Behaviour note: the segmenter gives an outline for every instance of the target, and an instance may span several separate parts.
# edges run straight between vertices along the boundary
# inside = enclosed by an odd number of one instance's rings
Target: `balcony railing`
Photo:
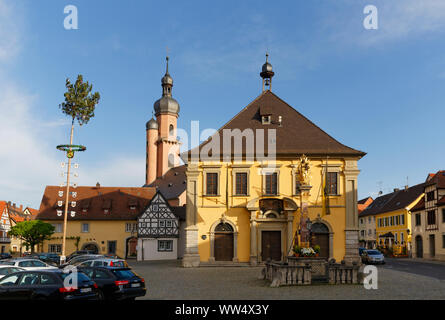
[[[0,237],[0,243],[9,243],[11,242],[11,238],[7,237]]]

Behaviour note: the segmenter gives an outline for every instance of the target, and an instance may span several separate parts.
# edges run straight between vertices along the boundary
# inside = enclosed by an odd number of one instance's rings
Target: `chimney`
[[[100,188],[100,183],[98,181],[96,184],[96,188]]]
[[[405,185],[405,191],[407,191],[409,187],[407,186],[409,185]]]
[[[398,188],[394,188],[394,192],[397,192],[401,190]]]
[[[20,211],[23,211],[23,205],[20,205]]]
[[[16,208],[16,203],[13,203],[13,207]]]

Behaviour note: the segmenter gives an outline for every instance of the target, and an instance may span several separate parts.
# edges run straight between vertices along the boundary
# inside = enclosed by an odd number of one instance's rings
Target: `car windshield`
[[[119,280],[126,279],[130,279],[134,277],[137,277],[137,275],[130,270],[112,270],[113,274],[117,275],[116,276]]]
[[[3,265],[9,265],[13,266],[14,264],[14,262],[12,261],[0,261],[0,264]]]
[[[366,252],[370,255],[380,255],[381,253],[379,251],[375,250],[369,250]]]

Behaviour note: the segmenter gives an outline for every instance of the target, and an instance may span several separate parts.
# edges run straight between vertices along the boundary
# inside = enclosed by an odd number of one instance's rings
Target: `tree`
[[[99,103],[100,97],[99,92],[91,93],[93,87],[87,82],[83,82],[83,75],[78,75],[76,82],[73,85],[68,77],[66,80],[66,85],[67,91],[64,95],[66,101],[62,103],[59,106],[66,115],[72,117],[72,127],[76,118],[78,121],[79,125],[87,124],[92,117],[94,117],[95,106]]]
[[[66,230],[67,224],[67,218],[69,195],[69,183],[71,163],[71,159],[74,155],[73,147],[73,137],[74,123],[76,118],[80,126],[87,124],[94,115],[95,108],[100,99],[100,95],[98,92],[92,93],[92,86],[87,82],[83,82],[83,75],[78,75],[76,82],[73,85],[67,77],[66,84],[67,91],[64,95],[65,99],[59,106],[66,115],[72,118],[69,151],[67,152],[68,162],[66,196],[64,218],[64,222],[62,246],[62,257],[65,257]]]
[[[51,236],[55,230],[54,226],[48,223],[44,222],[40,220],[34,220],[30,221],[26,221],[20,222],[13,226],[9,232],[9,234],[18,238],[22,240],[24,245],[31,248],[31,251],[33,254],[35,245],[39,245],[45,240],[49,240]]]

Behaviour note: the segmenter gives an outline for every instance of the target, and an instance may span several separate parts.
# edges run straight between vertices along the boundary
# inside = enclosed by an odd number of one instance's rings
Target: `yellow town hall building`
[[[187,163],[185,250],[182,266],[189,267],[210,264],[232,264],[247,263],[254,265],[267,260],[286,261],[294,245],[303,242],[312,246],[317,245],[321,246],[320,256],[348,262],[359,261],[358,244],[357,179],[359,173],[357,162],[365,153],[343,145],[314,124],[271,91],[273,73],[271,64],[266,61],[262,69],[263,92],[213,135],[198,147],[181,155]]]

